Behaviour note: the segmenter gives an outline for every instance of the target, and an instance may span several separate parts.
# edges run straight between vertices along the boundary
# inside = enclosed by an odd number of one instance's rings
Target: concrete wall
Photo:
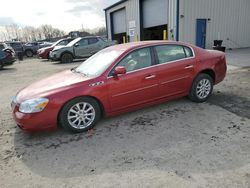
[[[206,48],[211,48],[213,44],[213,39],[220,39],[224,41],[223,44],[228,48],[241,48],[250,46],[250,0],[180,0],[180,15],[184,15],[184,18],[180,18],[180,40],[182,41],[189,42],[195,44],[196,28],[196,18],[210,18],[211,20],[207,22],[207,29]]]

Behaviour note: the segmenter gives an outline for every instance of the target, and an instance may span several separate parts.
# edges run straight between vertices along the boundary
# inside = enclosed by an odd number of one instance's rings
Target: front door
[[[197,46],[205,49],[206,43],[206,30],[207,20],[205,19],[197,19],[196,24],[196,44]]]
[[[85,57],[90,56],[90,52],[89,48],[88,39],[81,39],[77,44],[77,46],[74,46],[74,52],[76,57]]]
[[[140,105],[155,100],[158,95],[158,82],[156,72],[157,67],[152,67],[151,48],[143,48],[130,53],[117,64],[117,66],[124,66],[128,72],[126,74],[113,77],[112,78],[111,74],[107,81],[109,92],[109,98],[111,109],[111,111],[120,111]]]

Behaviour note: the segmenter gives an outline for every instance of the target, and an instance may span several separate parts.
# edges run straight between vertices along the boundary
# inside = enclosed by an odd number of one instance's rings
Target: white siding
[[[168,4],[169,6],[168,0],[143,0],[143,22],[143,27],[146,28],[162,25],[166,25],[168,22],[168,16],[169,18],[168,9]]]
[[[126,31],[128,36],[129,30],[129,22],[134,21],[135,23],[135,36],[138,35],[139,38],[140,36],[140,15],[139,4],[139,0],[129,0],[116,6],[106,11],[106,21],[108,34],[108,38],[111,39],[111,31],[110,14],[113,12],[122,8],[125,8],[126,10]],[[135,41],[135,37],[132,37],[131,36],[130,41]]]
[[[180,15],[184,15],[184,18],[180,18],[180,40],[182,41],[189,42],[195,44],[196,30],[196,19],[200,18],[211,19],[211,20],[207,22],[207,28],[206,47],[210,49],[213,45],[213,40],[218,39],[223,40],[223,45],[229,48],[241,48],[250,46],[250,35],[249,37],[250,29],[250,0],[187,0],[180,0]]]
[[[169,9],[168,24],[168,40],[176,40],[176,31],[177,27],[176,26],[176,10],[177,10],[176,8],[177,4],[176,0],[169,0]]]
[[[189,42],[195,44],[196,36],[196,19],[200,18],[211,19],[207,24],[207,28],[206,45],[207,48],[212,48],[213,44],[213,40],[218,39],[223,39],[223,45],[229,48],[237,48],[250,47],[250,0],[180,0],[180,11],[179,34],[179,39],[182,41]],[[139,0],[128,0],[106,11],[107,21],[108,38],[111,39],[110,13],[122,8],[126,8],[126,30],[129,34],[129,21],[135,21],[135,37],[137,34],[140,38],[140,15]],[[168,33],[169,39],[176,39],[176,0],[164,0],[169,3],[169,8],[165,9],[170,11],[166,18],[168,25],[169,30]],[[171,38],[170,30],[173,30],[174,37]],[[135,39],[133,36],[129,41],[134,41]],[[158,11],[153,14],[157,15]],[[182,14],[185,17],[181,17]]]

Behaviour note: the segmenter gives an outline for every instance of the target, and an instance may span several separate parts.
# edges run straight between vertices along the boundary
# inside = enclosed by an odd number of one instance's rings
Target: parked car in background
[[[225,78],[227,68],[225,56],[223,52],[202,49],[190,44],[171,41],[148,41],[118,45],[104,49],[83,62],[79,67],[59,73],[30,85],[19,91],[12,101],[13,116],[18,126],[25,131],[34,131],[50,129],[55,129],[59,123],[66,129],[73,132],[81,132],[91,129],[98,121],[102,116],[112,116],[134,110],[180,97],[188,96],[192,102],[205,102],[211,95],[213,90],[213,86],[221,82]]]
[[[24,52],[24,50],[23,43],[19,41],[11,41],[9,42],[5,42],[6,44],[14,49],[16,55],[19,60],[23,60]]]
[[[74,59],[81,58],[89,57],[102,49],[115,44],[117,43],[113,41],[107,41],[103,39],[100,37],[91,36],[89,37],[80,37],[75,39],[65,46],[59,46],[54,48],[50,53],[50,59],[57,61],[59,60],[63,63],[69,63],[73,61]]]
[[[30,43],[26,43],[24,46],[24,52],[27,57],[33,57],[33,55],[37,54],[38,49],[50,46],[52,45],[52,43],[46,42],[28,42]]]
[[[48,47],[44,47],[38,50],[37,53],[39,58],[45,59],[49,59],[49,55],[50,51],[51,51],[57,46],[65,46],[70,42],[75,39],[71,38],[66,38],[64,39],[58,40],[58,41],[54,43],[50,46]]]
[[[7,45],[13,48],[16,54],[20,53],[19,52],[23,53],[24,52],[24,48],[22,42],[16,41],[9,41],[4,43],[8,44]]]
[[[4,66],[8,66],[13,64],[16,60],[16,55],[13,49],[6,44],[4,43],[0,43],[0,68],[1,70]]]

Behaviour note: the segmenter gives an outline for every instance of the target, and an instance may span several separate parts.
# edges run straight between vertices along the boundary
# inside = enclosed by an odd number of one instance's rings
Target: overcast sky
[[[84,28],[88,28],[92,29],[98,27],[105,26],[105,18],[103,9],[112,4],[120,0],[39,0],[1,0],[0,7],[1,5],[0,16],[0,27],[3,26],[13,24],[17,24],[21,26],[34,26],[36,27],[45,24],[49,24],[56,28],[58,28],[68,32],[69,31],[80,29],[83,25]]]

